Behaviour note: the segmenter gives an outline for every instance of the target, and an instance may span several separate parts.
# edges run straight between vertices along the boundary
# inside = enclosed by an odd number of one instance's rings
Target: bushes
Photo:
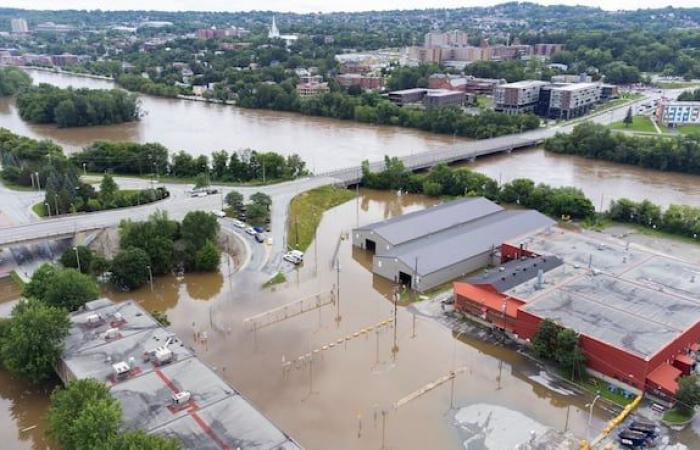
[[[115,257],[112,262],[112,274],[111,281],[117,286],[123,289],[130,290],[143,286],[149,279],[149,273],[148,268],[150,265],[149,255],[142,249],[135,247],[129,247],[120,251]]]
[[[696,136],[660,137],[636,137],[612,132],[606,127],[588,122],[576,126],[571,134],[559,134],[546,140],[544,149],[555,153],[572,154],[590,158],[635,165],[658,170],[700,174],[700,137]]]
[[[32,82],[32,78],[24,71],[18,68],[12,67],[0,68],[0,96],[4,96],[13,95],[21,92],[31,86]]]
[[[138,120],[140,112],[136,96],[117,89],[109,90],[61,88],[42,83],[38,86],[30,87],[24,90],[17,98],[17,106],[22,119],[35,123],[54,123],[61,127],[73,127],[114,124]]]

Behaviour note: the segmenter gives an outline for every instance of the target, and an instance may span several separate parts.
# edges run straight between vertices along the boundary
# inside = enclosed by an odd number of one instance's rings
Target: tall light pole
[[[86,164],[84,161],[82,165],[83,167],[83,171],[85,176],[87,174],[86,171]]]
[[[149,264],[147,267],[146,265],[149,274],[149,278],[150,286],[151,291],[153,291],[153,278],[152,274],[151,267]]]
[[[592,415],[594,406],[597,400],[601,397],[598,393],[594,398],[592,402],[585,406],[589,406],[589,415],[586,430],[586,437],[587,441],[590,441],[590,427],[592,419]]]
[[[35,174],[37,181],[38,190],[41,190],[41,186],[40,181],[39,172],[35,172]]]
[[[81,267],[78,248],[77,246],[74,246],[73,249],[75,253],[77,262],[77,267],[79,272],[82,272]]]
[[[341,267],[339,258],[339,254],[336,259],[336,274],[337,278],[336,283],[336,290],[337,308],[337,312],[336,321],[338,327],[341,321],[340,308],[340,275]]]
[[[50,204],[48,202],[44,202],[44,204],[48,213],[48,216],[51,217],[51,211]]]

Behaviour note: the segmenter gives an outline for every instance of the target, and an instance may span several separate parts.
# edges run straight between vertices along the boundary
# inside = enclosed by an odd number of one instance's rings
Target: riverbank
[[[14,66],[4,65],[0,64],[0,67],[16,67],[20,68],[24,70],[39,71],[53,73],[63,74],[80,77],[110,81],[114,81],[114,78],[107,76],[98,75],[94,74],[79,72],[67,71],[57,67],[26,66]]]

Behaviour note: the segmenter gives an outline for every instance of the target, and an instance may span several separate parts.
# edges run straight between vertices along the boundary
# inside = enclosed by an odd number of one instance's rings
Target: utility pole
[[[57,195],[58,194],[54,193],[54,200],[55,208],[54,213],[55,215],[59,215],[59,210],[57,200]]]
[[[46,207],[48,214],[49,217],[51,217],[51,213],[50,204],[48,202],[44,202],[44,204]]]
[[[77,263],[77,267],[79,272],[83,272],[81,270],[81,266],[80,262],[79,255],[78,247],[76,246],[72,248],[75,251]]]
[[[35,172],[35,175],[37,180],[37,184],[38,190],[41,190],[41,187],[39,173],[37,172]]]
[[[336,322],[339,327],[341,319],[340,310],[340,275],[341,267],[339,258],[339,254],[336,259],[336,272],[337,276],[336,285],[337,310]]]
[[[151,291],[153,291],[153,278],[152,274],[151,267],[149,264],[147,267],[149,275],[150,287]]]

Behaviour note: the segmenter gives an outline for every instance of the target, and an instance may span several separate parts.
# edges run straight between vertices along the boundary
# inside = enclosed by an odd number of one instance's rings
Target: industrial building
[[[372,268],[373,273],[421,292],[466,275],[491,263],[501,242],[551,227],[555,222],[538,212],[529,210],[507,210],[484,198],[468,198],[447,203],[355,229],[352,233],[353,246],[374,252]]]
[[[404,106],[409,104],[420,103],[425,107],[456,106],[463,106],[466,96],[464,92],[454,90],[440,89],[413,88],[409,89],[389,92],[388,95],[389,100],[400,106]]]
[[[253,450],[301,450],[300,446],[280,430],[254,407],[251,403],[197,358],[178,337],[163,328],[135,302],[129,301],[115,304],[105,298],[86,304],[84,309],[71,315],[71,328],[64,345],[64,353],[56,369],[64,384],[74,379],[93,378],[107,385],[113,397],[119,401],[123,414],[124,427],[175,438],[187,449],[221,450],[226,449]]]
[[[692,371],[696,354],[700,349],[700,279],[695,280],[700,268],[683,261],[629,245],[611,238],[600,241],[580,234],[555,228],[516,240],[504,241],[500,250],[501,265],[465,282],[456,282],[454,286],[456,309],[507,330],[523,341],[532,339],[541,321],[547,319],[579,333],[581,348],[586,357],[589,370],[603,379],[640,390],[648,390],[657,394],[671,396],[677,390],[677,378]]]

